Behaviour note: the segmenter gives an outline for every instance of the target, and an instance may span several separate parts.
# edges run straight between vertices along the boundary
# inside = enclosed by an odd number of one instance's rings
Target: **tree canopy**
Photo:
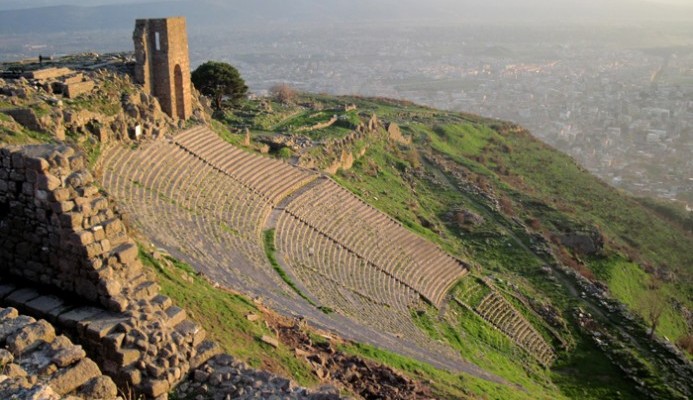
[[[208,96],[213,99],[214,106],[217,110],[221,110],[222,106],[222,101],[225,95],[233,102],[240,100],[246,95],[248,88],[237,69],[228,63],[213,61],[208,61],[195,69],[192,73],[191,80],[195,87],[204,95]]]

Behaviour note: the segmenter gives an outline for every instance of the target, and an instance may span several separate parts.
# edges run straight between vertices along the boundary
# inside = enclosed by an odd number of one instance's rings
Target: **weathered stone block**
[[[106,376],[99,376],[92,379],[84,385],[84,387],[80,390],[80,394],[86,398],[89,399],[112,400],[116,398],[118,394],[118,390],[112,379]]]
[[[24,155],[20,152],[16,152],[11,155],[11,157],[12,167],[16,169],[20,169],[25,167],[24,159]]]
[[[56,189],[62,184],[61,180],[54,176],[50,174],[46,174],[42,175],[39,175],[37,179],[37,187],[42,190],[47,190],[51,191]]]
[[[51,203],[51,207],[54,212],[59,214],[69,212],[73,210],[75,206],[75,202],[67,200],[69,201],[57,202],[53,202]]]
[[[108,237],[113,237],[120,233],[124,231],[124,229],[123,225],[121,221],[117,219],[113,219],[108,221],[103,224],[103,228],[105,229],[106,235]]]
[[[0,344],[4,343],[7,338],[14,333],[25,326],[32,323],[36,321],[35,319],[30,317],[21,315],[14,318],[9,318],[4,320],[0,322]]]
[[[184,309],[176,306],[171,306],[165,310],[166,315],[168,319],[165,324],[170,327],[174,327],[183,321],[187,318],[187,314]]]
[[[15,182],[23,182],[25,179],[25,174],[23,170],[11,170],[9,175],[10,179],[11,180]]]
[[[110,240],[106,239],[105,239],[100,242],[100,243],[102,250],[103,253],[105,253],[109,252],[112,248]]]
[[[75,279],[74,288],[75,292],[83,297],[87,300],[92,302],[97,300],[98,296],[98,292],[95,283],[87,279],[81,278]],[[93,244],[88,246],[93,246],[97,244]]]
[[[156,295],[151,301],[152,304],[157,306],[161,308],[162,309],[166,309],[172,306],[172,301],[169,297],[162,295]]]
[[[107,335],[102,341],[107,351],[112,354],[116,352],[121,349],[123,341],[125,338],[125,333],[121,332],[115,332]],[[124,330],[126,329],[121,329],[122,325],[120,326],[115,328],[115,331]]]
[[[277,339],[266,335],[264,335],[261,337],[261,341],[275,348],[279,347],[279,343]]]
[[[21,186],[22,190],[22,193],[26,196],[32,196],[34,193],[34,185],[31,183],[27,182],[23,182]]]
[[[101,241],[105,239],[106,235],[105,231],[102,226],[96,226],[92,228],[92,232],[94,236],[94,240],[97,241]]]
[[[35,158],[29,157],[25,159],[25,168],[39,172],[46,172],[49,168],[49,163],[45,159],[41,158]]]
[[[61,349],[54,354],[51,359],[52,363],[61,368],[63,368],[73,364],[81,360],[86,357],[86,354],[82,347],[78,345],[73,345]]]
[[[158,397],[164,394],[168,391],[170,387],[169,383],[165,380],[152,380],[145,383],[143,389],[144,394],[148,396],[154,397]]]
[[[85,327],[85,333],[87,338],[100,341],[109,334],[110,334],[117,325],[127,320],[127,318],[107,312],[86,319],[78,323],[78,332],[81,326]]]
[[[28,288],[24,288],[15,291],[7,296],[5,299],[5,303],[15,307],[21,308],[22,307],[31,300],[32,300],[40,296],[38,292],[33,289]]]
[[[17,289],[15,285],[8,283],[0,283],[0,299],[4,299],[5,297],[13,292]],[[7,309],[3,310],[6,312]],[[0,268],[1,271],[3,269],[1,268]]]
[[[102,254],[102,246],[98,243],[93,243],[84,247],[83,250],[84,256],[85,254],[87,258],[91,259],[97,256],[98,255]]]
[[[71,237],[74,243],[79,246],[86,246],[94,242],[94,237],[92,232],[88,231],[79,231],[81,232],[76,232],[71,235]]]
[[[91,197],[97,194],[98,194],[98,188],[94,186],[85,186],[87,187],[80,188],[77,190],[80,195],[84,197]]]
[[[103,292],[109,296],[114,296],[120,294],[122,289],[122,283],[115,279],[111,279],[109,280],[100,280],[100,287],[103,287]]]
[[[200,345],[196,346],[196,353],[190,360],[190,368],[194,370],[211,358],[223,352],[217,343],[210,341],[203,341]]]
[[[98,197],[91,201],[91,204],[92,212],[98,212],[98,211],[106,209],[108,206],[108,202],[105,198],[101,197]]]
[[[32,312],[42,316],[47,317],[52,310],[59,309],[65,310],[67,306],[65,304],[60,298],[53,296],[41,296],[37,298],[32,300],[25,304],[25,307]]]
[[[129,368],[127,369],[121,370],[121,375],[125,381],[129,382],[133,385],[138,385],[142,382],[142,378],[141,373],[138,369],[133,368]]]
[[[83,359],[73,367],[59,371],[47,382],[57,393],[64,395],[75,390],[93,378],[101,375],[99,368],[91,359]]]
[[[72,310],[60,315],[58,318],[59,324],[69,329],[74,330],[78,322],[82,321],[99,314],[103,312],[103,310],[98,308],[86,306],[87,307],[82,307]]]
[[[127,243],[120,245],[113,250],[113,252],[121,263],[127,264],[133,261],[137,258],[138,254],[138,250],[136,245],[132,243]]]
[[[8,348],[16,357],[35,348],[44,343],[50,343],[56,338],[54,327],[44,320],[39,320],[39,321],[26,325],[11,335],[6,339]]]
[[[65,85],[64,92],[65,97],[69,98],[73,98],[77,97],[82,94],[89,92],[93,89],[95,85],[93,81],[84,81],[82,82],[77,82]]]
[[[72,188],[76,188],[87,185],[93,182],[93,177],[88,171],[84,170],[79,170],[81,171],[74,172],[68,176],[66,180],[66,184]]]

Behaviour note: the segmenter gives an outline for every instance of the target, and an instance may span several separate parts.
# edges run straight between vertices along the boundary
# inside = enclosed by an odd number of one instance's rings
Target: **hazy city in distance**
[[[689,0],[654,1],[620,0],[601,3],[593,1],[442,1],[425,2],[405,1],[347,2],[302,0],[294,2],[266,1],[133,2],[113,5],[111,1],[0,1],[0,61],[90,51],[99,53],[131,50],[131,35],[135,17],[187,15],[191,56],[194,66],[211,59],[225,61],[237,66],[253,91],[260,94],[276,82],[288,82],[300,90],[397,98],[446,109],[469,112],[518,122],[548,143],[569,154],[608,183],[640,195],[678,200],[693,207],[693,6]],[[29,5],[51,7],[21,10]]]

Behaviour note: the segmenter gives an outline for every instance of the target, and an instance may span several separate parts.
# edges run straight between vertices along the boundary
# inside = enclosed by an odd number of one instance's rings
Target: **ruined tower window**
[[[1,222],[7,218],[10,214],[11,209],[9,204],[10,203],[6,201],[4,202],[0,202],[0,222]]]
[[[155,32],[155,49],[156,51],[160,51],[161,50],[160,41],[160,34],[159,32]]]

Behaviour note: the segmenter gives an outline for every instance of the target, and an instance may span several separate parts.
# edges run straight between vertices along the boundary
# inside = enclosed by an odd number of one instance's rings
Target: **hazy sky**
[[[109,4],[138,3],[151,3],[165,0],[122,0],[118,1],[114,0],[0,0],[0,9],[29,8],[44,6],[63,5],[78,5],[89,6]],[[624,0],[622,1],[633,3],[640,3],[644,2],[676,5],[683,6],[690,6],[693,10],[693,0]],[[489,4],[521,4],[526,0],[479,0],[480,3]],[[559,4],[564,0],[553,0],[552,3]],[[605,2],[609,2],[612,0],[601,0]],[[262,0],[248,0],[255,1],[262,2]]]
[[[524,21],[554,23],[576,22],[653,21],[693,20],[693,0],[345,0],[167,0],[168,4],[155,4],[163,0],[0,0],[0,11],[60,5],[87,6],[120,5],[104,13],[111,16],[115,8],[136,10],[131,4],[135,4],[147,13],[180,13],[191,18],[195,15],[216,16],[221,9],[225,15],[244,15],[245,20],[233,22],[241,23],[249,19],[259,20],[283,19],[289,22],[301,23],[310,22],[325,22],[326,17],[344,22],[359,22],[365,18],[385,20],[441,21],[455,19],[459,20],[507,23]],[[62,16],[73,19],[82,13],[63,10]],[[91,8],[90,12],[100,12],[100,8]],[[32,18],[26,14],[23,18]],[[8,17],[12,23],[14,17]]]

